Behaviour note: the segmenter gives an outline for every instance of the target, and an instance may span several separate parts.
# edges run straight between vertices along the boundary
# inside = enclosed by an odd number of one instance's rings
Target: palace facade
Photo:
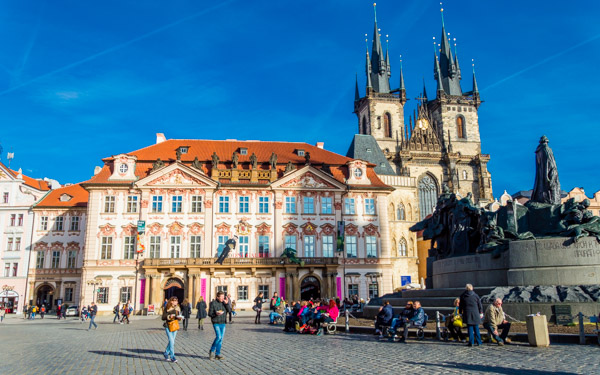
[[[194,306],[200,296],[210,301],[220,289],[232,295],[241,309],[249,309],[259,291],[270,297],[275,291],[287,299],[337,297],[356,294],[364,298],[375,297],[392,291],[388,212],[388,196],[393,189],[376,176],[373,164],[348,158],[305,143],[241,141],[168,140],[159,133],[156,145],[104,159],[104,165],[91,180],[81,184],[89,193],[81,295],[84,303],[96,299],[100,312],[109,313],[117,302],[131,300],[139,309],[158,308],[167,297],[174,295],[189,299]],[[214,263],[226,241],[238,235],[235,251],[220,265]],[[340,253],[336,248],[337,224],[344,221],[345,246]],[[302,265],[280,257],[286,248],[295,249]],[[145,231],[137,243],[137,222],[145,222]]]

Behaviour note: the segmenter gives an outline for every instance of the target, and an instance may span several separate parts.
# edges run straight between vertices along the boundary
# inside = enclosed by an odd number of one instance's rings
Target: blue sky
[[[9,150],[16,153],[11,165],[34,177],[51,177],[63,183],[87,180],[104,157],[138,149],[153,143],[157,132],[163,132],[169,138],[267,140],[325,142],[325,149],[345,154],[358,125],[353,109],[355,73],[359,74],[360,94],[364,93],[365,32],[372,38],[373,18],[372,1],[191,1],[177,0],[117,1],[34,0],[0,3],[0,139],[3,163]],[[457,42],[465,92],[471,90],[470,62],[475,59],[478,83],[484,102],[479,111],[483,152],[491,154],[494,195],[532,188],[534,177],[534,151],[540,136],[546,133],[557,160],[562,188],[584,187],[588,195],[600,189],[599,166],[595,143],[598,134],[595,98],[600,82],[596,67],[600,58],[600,31],[597,27],[600,1],[461,1],[444,2],[446,29]],[[384,35],[388,33],[392,70],[391,86],[397,87],[399,60],[401,54],[409,99],[405,113],[411,113],[425,78],[429,95],[434,93],[432,37],[439,38],[441,27],[438,1],[412,0],[378,1],[378,21]]]

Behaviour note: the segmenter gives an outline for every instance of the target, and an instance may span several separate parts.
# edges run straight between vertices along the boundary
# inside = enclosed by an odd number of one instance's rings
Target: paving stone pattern
[[[372,373],[461,374],[600,374],[599,346],[555,345],[548,348],[535,348],[524,345],[510,345],[499,347],[485,344],[481,348],[467,348],[464,344],[409,340],[409,344],[403,344],[380,341],[374,336],[342,334],[315,336],[282,333],[281,327],[253,324],[252,318],[243,317],[227,327],[222,353],[226,358],[222,361],[208,361],[208,351],[215,335],[211,325],[206,325],[204,331],[198,330],[195,324],[190,324],[190,330],[178,332],[175,351],[179,362],[174,364],[164,361],[162,353],[166,345],[166,335],[159,319],[152,317],[133,318],[130,325],[113,324],[105,317],[98,318],[99,328],[88,332],[86,323],[81,324],[72,318],[68,320],[47,319],[30,322],[12,316],[0,325],[0,374],[164,374],[168,373],[187,374],[318,374],[333,372],[345,375]]]

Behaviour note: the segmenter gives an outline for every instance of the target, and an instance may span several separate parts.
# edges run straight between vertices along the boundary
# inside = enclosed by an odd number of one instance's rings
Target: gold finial
[[[376,3],[373,3],[373,6],[376,6]]]

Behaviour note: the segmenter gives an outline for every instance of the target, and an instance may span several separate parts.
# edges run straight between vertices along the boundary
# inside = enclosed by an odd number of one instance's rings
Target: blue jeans
[[[269,316],[270,322],[272,325],[274,322],[275,318],[281,317],[281,315],[275,312],[271,312]]]
[[[481,335],[480,334],[479,325],[468,325],[467,328],[468,328],[469,340],[469,345],[471,345],[475,344],[473,339],[477,339],[476,344],[478,345],[482,345]],[[474,336],[475,333],[475,338]]]
[[[177,331],[170,332],[168,326],[165,329],[167,335],[168,341],[168,343],[166,349],[164,353],[164,357],[167,359],[175,360],[174,348],[176,335],[177,335]]]
[[[35,313],[32,312],[30,318],[31,319],[35,319]]]
[[[221,348],[224,335],[225,334],[226,326],[225,324],[213,324],[213,327],[216,335],[215,339],[212,344],[210,351],[215,353],[216,355],[220,355]]]
[[[91,328],[93,324],[95,328],[97,328],[97,324],[95,322],[95,315],[91,315],[90,320],[90,324],[88,328],[88,329],[92,329]]]

